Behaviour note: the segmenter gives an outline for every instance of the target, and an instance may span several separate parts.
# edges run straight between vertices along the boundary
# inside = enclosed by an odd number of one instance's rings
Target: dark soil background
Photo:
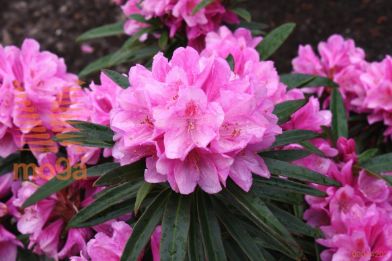
[[[354,39],[358,45],[365,49],[369,60],[379,60],[387,54],[392,54],[392,0],[252,0],[248,0],[246,4],[248,8],[252,13],[254,21],[266,23],[272,28],[286,22],[294,22],[298,24],[296,30],[289,40],[273,57],[281,71],[290,71],[290,60],[295,56],[299,44],[309,43],[315,46],[319,41],[324,40],[333,33],[338,33]],[[123,40],[119,37],[113,37],[103,41],[93,42],[94,52],[90,54],[81,53],[80,45],[75,42],[75,38],[83,32],[91,28],[116,21],[122,17],[121,10],[109,0],[11,0],[0,0],[0,43],[4,45],[13,44],[20,45],[25,37],[31,37],[37,39],[41,44],[42,48],[52,51],[65,58],[70,71],[77,72],[91,61],[119,47]]]

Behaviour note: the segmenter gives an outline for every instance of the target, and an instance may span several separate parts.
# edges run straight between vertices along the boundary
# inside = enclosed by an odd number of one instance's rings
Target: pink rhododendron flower
[[[391,223],[392,214],[390,193],[391,189],[384,180],[372,176],[364,170],[360,170],[359,174],[355,174],[358,170],[354,168],[357,158],[354,141],[341,138],[338,140],[339,158],[344,161],[336,163],[331,159],[324,159],[330,162],[330,166],[326,171],[321,173],[340,182],[342,187],[332,187],[317,185],[313,185],[318,189],[326,193],[327,197],[304,196],[310,207],[304,214],[304,218],[311,225],[320,228],[324,233],[324,238],[317,241],[321,244],[328,248],[320,254],[323,261],[340,260],[390,260],[392,256],[392,245],[389,234],[392,228]],[[310,166],[312,162],[304,161]],[[318,164],[314,159],[313,164]]]
[[[90,239],[94,231],[90,228],[73,228],[65,231],[65,226],[76,213],[80,209],[92,202],[92,196],[101,189],[92,188],[92,181],[82,181],[84,182],[74,183],[69,187],[33,205],[23,209],[21,207],[27,198],[29,198],[36,190],[38,186],[31,182],[23,182],[16,194],[13,200],[14,206],[18,208],[19,213],[16,215],[18,231],[29,236],[29,248],[38,254],[43,254],[53,258],[59,258],[61,259],[75,255],[85,248],[87,240]]]
[[[333,35],[325,42],[319,43],[318,48],[319,56],[315,54],[310,45],[300,46],[297,57],[292,61],[294,72],[308,74],[317,75],[329,78],[339,84],[339,89],[343,96],[347,107],[351,110],[357,112],[361,112],[364,110],[362,106],[363,100],[366,94],[363,86],[359,79],[361,74],[366,70],[367,64],[365,60],[365,55],[363,50],[355,46],[354,40],[345,40],[341,35]],[[305,88],[304,92],[318,92],[319,96],[324,92],[324,88]]]
[[[366,91],[366,95],[363,106],[367,109],[369,114],[368,119],[369,123],[372,124],[376,122],[382,121],[387,128],[384,135],[391,136],[392,132],[392,123],[390,115],[392,104],[390,97],[391,92],[392,88],[392,57],[388,56],[382,61],[375,63],[370,63],[367,72],[361,75],[361,81],[363,84]]]
[[[52,152],[57,152],[57,144],[50,139],[54,134],[59,132],[65,125],[60,115],[70,107],[66,100],[70,91],[75,88],[80,88],[77,84],[77,79],[76,75],[67,73],[64,60],[49,52],[40,50],[39,44],[34,40],[30,39],[26,39],[20,49],[14,46],[0,47],[0,91],[2,94],[0,98],[0,156],[5,157],[27,144],[36,156],[43,153]]]
[[[275,136],[281,133],[281,129],[277,124],[277,117],[272,114],[275,104],[285,97],[285,86],[280,84],[278,75],[272,63],[268,62],[255,61],[253,66],[260,69],[253,76],[251,70],[241,75],[234,74],[225,60],[213,54],[201,56],[193,48],[178,48],[169,62],[161,53],[155,56],[151,71],[139,65],[131,68],[129,78],[132,87],[121,91],[117,99],[117,104],[111,114],[111,127],[115,132],[115,144],[112,155],[123,165],[132,163],[147,156],[147,168],[144,178],[149,182],[159,182],[168,181],[173,189],[183,194],[192,193],[198,184],[207,193],[218,193],[225,185],[228,176],[245,190],[249,190],[252,184],[252,173],[266,177],[270,175],[262,159],[257,156],[258,151],[268,148],[275,141]],[[277,97],[276,92],[283,94]]]
[[[174,37],[177,32],[184,28],[188,38],[188,44],[196,48],[204,45],[204,36],[209,32],[215,31],[223,23],[235,23],[239,22],[238,18],[233,12],[229,11],[225,8],[220,0],[215,0],[208,4],[197,12],[194,12],[195,7],[202,2],[199,0],[147,0],[139,3],[137,0],[128,0],[122,7],[124,14],[128,17],[131,15],[141,15],[147,20],[154,18],[158,18],[168,27],[170,37]],[[138,32],[149,25],[131,18],[124,24],[124,30],[127,34],[132,35]],[[147,37],[147,33],[141,35],[140,41],[144,41]]]
[[[23,244],[19,241],[17,240],[15,236],[4,228],[3,225],[0,225],[0,256],[2,260],[7,260],[12,261],[16,260],[17,256],[17,247],[23,247]]]

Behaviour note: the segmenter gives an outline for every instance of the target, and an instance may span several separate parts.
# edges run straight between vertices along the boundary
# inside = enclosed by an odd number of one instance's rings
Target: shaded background
[[[252,0],[248,0],[246,5],[253,15],[253,21],[266,23],[272,28],[286,22],[297,22],[297,29],[287,42],[272,58],[283,73],[290,70],[290,61],[296,54],[299,44],[311,43],[314,47],[319,41],[324,40],[333,33],[338,33],[354,39],[358,45],[366,50],[368,60],[379,60],[387,54],[392,54],[392,0]],[[42,49],[47,49],[65,58],[70,71],[77,72],[90,62],[119,47],[124,38],[118,37],[111,37],[104,41],[93,42],[94,52],[90,54],[81,53],[80,46],[73,40],[83,32],[97,26],[114,22],[122,17],[121,10],[109,0],[25,0],[0,0],[0,41],[2,45],[15,44],[19,45],[25,37],[31,37],[36,39],[41,43]]]

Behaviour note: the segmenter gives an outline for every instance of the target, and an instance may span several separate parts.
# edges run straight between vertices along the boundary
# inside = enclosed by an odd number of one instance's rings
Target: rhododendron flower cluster
[[[169,36],[173,38],[178,31],[185,29],[189,44],[193,46],[200,46],[199,42],[204,40],[204,36],[209,32],[215,31],[222,23],[235,23],[240,22],[235,14],[224,7],[221,0],[215,0],[205,6],[195,13],[194,8],[203,1],[199,0],[146,0],[142,1],[134,0],[129,0],[121,7],[126,16],[137,15],[142,15],[147,21],[153,18],[159,18],[169,29]],[[149,25],[141,21],[130,18],[127,21],[124,26],[124,30],[127,34],[132,35],[138,32],[139,30],[148,26]],[[143,34],[140,39],[145,40],[148,34]]]
[[[368,114],[368,120],[369,124],[382,121],[386,127],[384,135],[389,136],[392,134],[392,125],[390,119],[391,110],[390,101],[390,90],[392,90],[392,58],[388,56],[380,62],[373,62],[371,63],[366,61],[364,52],[361,48],[356,47],[353,40],[344,40],[342,36],[334,35],[329,38],[327,42],[321,42],[318,46],[320,57],[315,54],[309,45],[299,47],[298,56],[292,61],[294,72],[316,75],[327,77],[339,84],[339,89],[345,102],[346,107],[351,111],[357,113],[364,113]],[[320,97],[326,93],[324,88],[304,88],[304,92],[310,93],[317,92]]]
[[[257,68],[258,72],[244,71],[242,75],[234,74],[225,60],[215,55],[201,57],[193,48],[178,48],[169,62],[161,53],[155,56],[151,71],[139,65],[130,69],[129,80],[132,87],[122,91],[117,99],[117,105],[111,116],[111,127],[116,133],[115,137],[116,143],[113,150],[113,156],[123,164],[129,164],[147,156],[146,181],[154,183],[168,181],[174,190],[184,194],[193,192],[197,184],[208,193],[218,193],[225,184],[228,176],[243,189],[248,191],[252,183],[252,173],[269,178],[269,172],[261,158],[257,156],[257,152],[270,146],[281,129],[277,124],[277,117],[272,113],[275,103],[270,97],[278,90],[285,87],[280,85],[278,76],[271,62],[249,63],[249,67]]]
[[[38,254],[44,254],[53,258],[65,258],[76,254],[85,247],[86,242],[92,235],[94,231],[90,228],[74,228],[65,230],[68,221],[77,213],[78,209],[89,204],[93,199],[92,197],[98,190],[90,185],[85,182],[78,183],[46,199],[39,201],[38,203],[23,209],[21,208],[26,199],[34,193],[39,186],[31,182],[27,181],[22,183],[20,188],[14,193],[13,205],[20,211],[16,215],[18,231],[29,236],[30,243],[28,247]],[[64,240],[62,234],[67,231]]]
[[[0,101],[0,143],[1,147],[0,154],[1,157],[6,157],[17,149],[21,149],[26,143],[36,155],[43,152],[42,143],[37,144],[37,135],[41,137],[45,136],[49,143],[44,147],[45,151],[56,151],[57,148],[55,142],[50,142],[50,138],[54,132],[60,132],[64,126],[60,119],[59,115],[68,109],[69,105],[67,98],[69,94],[77,84],[77,76],[67,73],[63,59],[59,58],[55,55],[47,51],[40,52],[38,43],[34,40],[30,39],[26,39],[23,43],[21,49],[14,46],[0,47],[0,90],[1,94]]]
[[[310,207],[305,213],[304,217],[310,225],[321,228],[324,233],[324,238],[317,241],[328,248],[321,255],[323,261],[336,260],[374,260],[390,260],[392,256],[392,245],[390,235],[392,227],[392,203],[390,195],[391,189],[384,180],[374,177],[365,170],[354,168],[357,161],[354,141],[340,138],[337,145],[341,162],[337,164],[329,159],[322,159],[324,168],[317,167],[319,161],[315,160],[313,155],[313,160],[304,159],[297,162],[298,164],[308,166],[340,182],[342,187],[314,186],[328,194],[325,198],[310,196],[305,197]]]

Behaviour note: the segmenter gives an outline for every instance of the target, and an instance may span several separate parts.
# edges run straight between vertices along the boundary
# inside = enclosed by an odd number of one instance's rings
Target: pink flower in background
[[[390,239],[392,208],[390,194],[391,189],[384,180],[372,176],[364,170],[360,170],[358,175],[353,165],[357,159],[354,140],[340,138],[338,141],[339,157],[344,162],[336,163],[329,159],[323,159],[329,162],[329,168],[321,173],[340,182],[342,187],[333,187],[314,185],[318,189],[326,193],[327,197],[304,196],[310,207],[304,214],[304,218],[310,225],[321,228],[325,236],[317,242],[328,248],[321,253],[322,261],[341,260],[389,260],[392,256],[392,243]],[[318,156],[313,156],[313,161],[300,160],[302,163],[306,162],[307,166],[316,165]]]
[[[69,110],[70,105],[67,98],[74,89],[80,89],[77,83],[77,76],[66,72],[64,60],[49,52],[40,50],[39,44],[35,40],[29,39],[25,39],[21,48],[13,46],[0,47],[0,86],[1,95],[0,100],[0,156],[4,158],[27,144],[37,158],[42,154],[50,152],[57,152],[59,146],[50,138],[56,133],[60,132],[66,126],[62,115]]]
[[[330,111],[326,110],[320,110],[320,105],[318,100],[314,97],[310,97],[309,102],[304,106],[295,112],[291,117],[290,121],[289,121],[283,125],[283,128],[292,130],[297,129],[309,130],[318,132],[322,131],[321,126],[330,126],[332,115]]]
[[[0,224],[0,256],[2,260],[12,261],[17,259],[17,247],[23,247],[23,245],[13,234],[8,231]]]
[[[364,107],[368,109],[368,120],[370,124],[377,122],[382,121],[387,128],[383,134],[387,136],[392,136],[392,124],[391,117],[392,101],[391,97],[392,89],[392,57],[387,56],[384,60],[370,64],[366,73],[362,74],[360,79],[364,86],[366,91],[366,97],[364,100]]]
[[[234,13],[226,9],[220,0],[215,0],[208,4],[197,12],[194,12],[195,7],[202,2],[199,0],[148,0],[138,3],[138,0],[128,0],[122,7],[124,14],[128,17],[134,14],[141,15],[147,20],[154,18],[158,18],[168,27],[170,37],[174,37],[178,31],[184,28],[187,35],[189,45],[195,47],[200,47],[204,46],[204,36],[209,32],[217,30],[220,25],[224,23],[237,23],[240,21]],[[132,35],[138,32],[142,29],[148,27],[148,24],[129,18],[124,26],[124,30],[127,34]],[[148,37],[146,33],[141,36],[140,40],[143,41]]]
[[[275,141],[275,136],[281,133],[281,129],[277,124],[277,117],[272,114],[275,103],[285,96],[285,86],[279,83],[279,78],[272,63],[258,61],[256,75],[252,75],[251,70],[237,78],[225,60],[213,54],[201,56],[193,49],[189,47],[176,49],[170,62],[160,54],[155,56],[151,71],[139,65],[131,68],[129,79],[132,87],[120,92],[117,103],[111,114],[111,127],[115,132],[115,144],[112,155],[123,165],[132,163],[147,156],[146,181],[154,183],[168,181],[173,190],[186,194],[192,193],[198,184],[207,193],[219,193],[229,176],[245,190],[249,190],[252,184],[252,172],[265,177],[269,177],[269,173],[262,159],[257,156],[256,152],[268,148]],[[277,91],[283,95],[274,101],[270,96],[274,96]],[[249,80],[253,76],[255,81]]]
[[[355,46],[354,41],[350,39],[346,40],[341,35],[331,35],[326,42],[319,42],[318,49],[319,56],[315,54],[310,45],[300,46],[297,57],[292,62],[294,72],[306,74],[317,75],[330,78],[339,84],[339,89],[343,96],[347,107],[351,110],[357,112],[361,112],[364,110],[362,102],[364,98],[365,94],[364,88],[359,79],[361,74],[366,70],[367,64],[365,60],[365,54],[363,50]],[[317,92],[320,97],[324,92],[324,88],[304,88],[303,91],[311,93]]]
[[[31,182],[23,182],[13,199],[13,205],[19,210],[16,215],[18,232],[29,235],[29,249],[32,249],[34,253],[46,255],[53,258],[59,258],[61,259],[75,255],[85,248],[87,240],[90,239],[94,231],[90,228],[72,228],[65,231],[65,226],[76,213],[80,209],[86,206],[92,202],[92,196],[101,189],[92,188],[92,181],[84,181],[75,183],[63,190],[33,205],[23,209],[21,208],[26,199],[30,197],[36,190],[38,186]]]

